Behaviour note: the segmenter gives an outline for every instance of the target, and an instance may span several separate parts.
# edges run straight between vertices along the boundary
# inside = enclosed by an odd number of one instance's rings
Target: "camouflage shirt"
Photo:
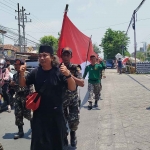
[[[73,92],[66,91],[63,98],[64,100],[63,105],[65,109],[68,105],[77,105],[78,97],[77,87],[76,90]],[[82,79],[82,73],[80,72],[81,70],[81,66],[80,65],[72,64],[70,63],[67,67],[67,68],[71,73],[73,76],[79,79]]]
[[[16,94],[23,93],[25,95],[29,95],[27,94],[32,93],[33,89],[33,86],[21,87],[19,85],[19,74],[17,71],[17,73],[13,75],[13,81],[17,84],[12,88],[15,90]],[[27,71],[25,71],[24,75],[26,79],[26,75],[27,76],[29,72]]]

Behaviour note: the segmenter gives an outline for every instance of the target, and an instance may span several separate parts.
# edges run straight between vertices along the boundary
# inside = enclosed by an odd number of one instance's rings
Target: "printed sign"
[[[136,64],[136,72],[141,74],[145,74],[149,73],[150,75],[150,62],[140,62]]]

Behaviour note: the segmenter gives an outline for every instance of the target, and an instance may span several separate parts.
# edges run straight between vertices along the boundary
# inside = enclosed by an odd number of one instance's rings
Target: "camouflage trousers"
[[[95,94],[95,99],[97,102],[100,98],[100,92],[101,88],[100,83],[94,84],[88,83],[88,90],[89,94],[88,101],[91,102],[93,101],[93,94]]]
[[[79,100],[77,92],[71,92],[73,93],[68,94],[70,93],[65,93],[67,94],[65,99],[63,103],[64,116],[67,124],[67,121],[69,126],[69,127],[71,131],[76,131],[78,129],[79,121],[79,102],[78,102]]]
[[[31,110],[26,109],[25,104],[26,100],[26,96],[22,96],[16,95],[15,100],[15,123],[17,126],[21,126],[24,125],[23,120],[23,118],[25,118],[29,120],[31,120]]]

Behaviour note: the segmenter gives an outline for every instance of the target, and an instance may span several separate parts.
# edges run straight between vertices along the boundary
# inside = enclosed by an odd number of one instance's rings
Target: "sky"
[[[52,35],[58,38],[58,34],[61,30],[64,11],[66,4],[69,4],[68,16],[78,29],[86,35],[90,37],[92,34],[92,42],[98,45],[101,43],[101,39],[103,38],[104,34],[109,27],[114,30],[120,30],[126,32],[128,26],[132,15],[134,10],[138,7],[142,0],[0,0],[0,19],[1,17],[0,25],[2,25],[13,29],[14,32],[18,32],[18,23],[14,16],[18,14],[14,12],[17,7],[17,3],[18,3],[26,9],[26,13],[31,13],[28,17],[29,20],[32,19],[32,22],[26,23],[26,37],[37,42],[42,37],[46,35]],[[143,46],[143,41],[150,45],[150,14],[149,12],[150,0],[146,0],[142,6],[137,13],[136,31],[137,45],[137,49]],[[130,42],[128,51],[131,53],[134,52],[134,32],[131,25],[130,31],[129,29],[128,35],[130,38]],[[8,43],[15,44],[12,40],[5,38],[5,44],[10,44]]]

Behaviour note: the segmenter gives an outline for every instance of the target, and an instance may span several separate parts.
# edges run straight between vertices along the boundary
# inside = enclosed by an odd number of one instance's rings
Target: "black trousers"
[[[7,104],[8,105],[10,105],[10,101],[9,88],[9,83],[5,83],[2,87],[3,98],[4,100]]]
[[[66,131],[66,126],[65,121],[63,116],[63,112],[58,114],[54,112],[50,114],[41,114],[35,111],[33,115],[32,130],[31,148],[30,150],[63,150],[63,144]]]

